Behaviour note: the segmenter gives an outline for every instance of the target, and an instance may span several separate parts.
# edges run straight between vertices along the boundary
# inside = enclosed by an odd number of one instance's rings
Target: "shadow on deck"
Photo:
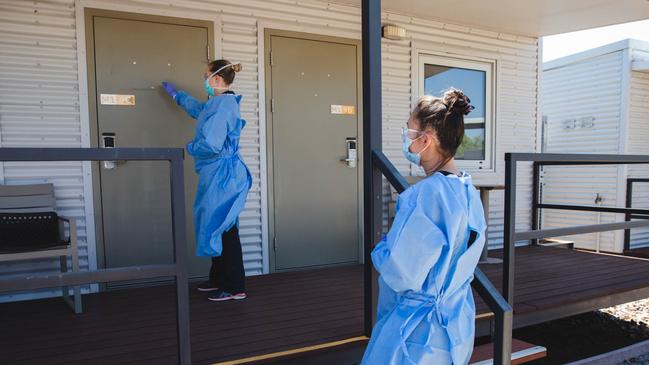
[[[241,302],[212,303],[207,301],[204,294],[196,292],[193,284],[191,295],[191,327],[193,362],[200,364],[213,363],[303,347],[356,337],[363,335],[363,286],[361,265],[268,275],[248,278],[249,298]],[[176,363],[175,300],[173,286],[163,286],[137,289],[125,289],[84,296],[84,315],[74,315],[59,298],[0,305],[0,363],[23,364],[59,364]],[[515,326],[519,327],[642,298],[649,297],[649,260],[597,254],[565,249],[533,246],[516,249]],[[498,287],[501,283],[501,265],[486,265],[481,268]],[[486,306],[478,299],[478,313],[486,313]],[[500,251],[490,251],[491,256],[500,256]]]

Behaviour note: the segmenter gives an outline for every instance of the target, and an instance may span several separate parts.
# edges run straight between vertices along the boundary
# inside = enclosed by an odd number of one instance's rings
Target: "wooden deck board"
[[[247,283],[249,298],[241,302],[213,303],[206,300],[204,294],[196,292],[193,285],[190,293],[192,345],[193,358],[196,363],[205,364],[320,344],[362,335],[363,291],[361,266],[335,268],[283,273],[249,278]],[[0,304],[0,321],[3,325],[0,334],[0,363],[25,364],[63,364],[176,363],[175,301],[173,285],[135,289],[125,289],[84,296],[84,313],[77,316],[58,298],[18,303]],[[649,287],[649,260],[636,259],[547,247],[523,247],[516,250],[515,313],[519,315]],[[483,270],[497,287],[501,286],[502,264],[481,266]],[[476,297],[478,313],[488,312],[483,302]],[[499,251],[490,251],[491,256],[498,257],[503,254]]]
[[[594,298],[603,297],[640,288],[649,287],[649,261],[645,260],[624,258],[620,256],[602,255],[594,253],[550,247],[525,247],[517,249],[514,298],[516,313],[522,313],[517,304],[524,304],[540,309],[550,308]],[[486,274],[499,289],[501,287],[502,275],[500,265],[489,265],[483,268]],[[489,252],[494,257],[502,257],[502,251]],[[548,259],[554,261],[548,265]]]
[[[362,267],[351,267],[280,274],[269,277],[253,277],[248,280],[249,299],[243,302],[213,303],[206,300],[204,294],[191,291],[192,344],[195,361],[205,363],[237,357],[245,353],[255,354],[279,348],[288,348],[362,335]],[[4,331],[0,335],[0,363],[98,363],[143,362],[174,363],[176,349],[174,288],[169,286],[112,291],[84,297],[85,313],[75,317],[57,298],[25,303],[9,303],[0,306],[0,316],[6,328],[19,329],[30,341],[18,341]]]

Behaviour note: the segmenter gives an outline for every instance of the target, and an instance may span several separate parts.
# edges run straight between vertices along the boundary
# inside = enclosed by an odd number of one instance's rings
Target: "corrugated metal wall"
[[[2,119],[0,123],[3,145],[80,146],[80,123],[78,102],[74,7],[71,1],[30,2],[6,1],[1,15],[2,45],[10,50],[2,52],[0,67],[2,74]],[[398,24],[408,29],[410,38],[402,41],[383,41],[383,57],[384,149],[402,173],[410,173],[410,166],[402,156],[399,129],[407,119],[412,100],[411,63],[412,52],[411,41],[432,52],[449,52],[457,55],[497,60],[496,172],[492,174],[473,174],[480,183],[503,183],[504,152],[515,151],[534,152],[536,144],[538,39],[505,34],[393,14],[383,14],[385,21]],[[111,2],[107,1],[83,0],[88,6],[151,13],[159,15],[222,19],[220,38],[215,41],[223,57],[243,62],[244,69],[235,82],[235,89],[245,96],[242,103],[242,113],[248,124],[242,139],[244,156],[253,173],[255,182],[241,221],[247,274],[258,274],[263,272],[262,211],[262,129],[260,125],[260,113],[266,108],[260,104],[258,57],[258,27],[262,24],[267,27],[360,39],[360,8],[321,2],[243,0],[235,4],[225,1],[177,1],[172,4],[159,0]],[[5,172],[7,182],[20,182],[33,175],[46,177],[59,176],[55,181],[61,206],[84,223],[81,168],[77,164],[23,167],[7,164]],[[531,169],[521,165],[518,223],[521,230],[530,226]],[[498,245],[502,240],[502,192],[492,196],[491,245]],[[35,81],[41,79],[52,81],[46,84]]]
[[[649,154],[649,72],[632,71],[631,76],[629,127],[628,153],[635,154]],[[649,183],[638,183],[634,185],[633,203],[633,207],[644,208],[649,209]],[[649,228],[631,230],[631,248],[649,247]],[[631,165],[628,169],[628,173],[629,177],[638,178],[649,178],[649,166],[635,166]],[[644,55],[637,54],[641,52],[634,52],[633,59],[645,59],[649,60],[649,52],[644,52]]]
[[[81,147],[81,131],[80,122],[74,0],[62,1],[0,1],[0,145],[4,147]],[[84,206],[84,180],[82,162],[60,163],[8,163],[0,164],[0,183],[13,184],[25,184],[49,182],[54,184],[59,214],[77,219],[81,266],[84,270],[88,268],[88,246],[86,226],[93,223],[87,221]],[[0,267],[0,274],[5,275],[52,271],[58,269],[58,260],[40,260],[28,262],[3,263]],[[17,295],[0,297],[0,301],[14,300],[25,296]],[[48,295],[48,292],[40,292],[36,296]]]
[[[215,40],[217,48],[221,44],[223,57],[242,62],[244,71],[238,75],[235,84],[235,89],[244,96],[241,105],[241,113],[247,124],[242,134],[241,143],[243,156],[252,173],[254,182],[248,197],[246,207],[240,218],[240,233],[246,271],[246,275],[257,275],[263,273],[261,217],[262,212],[261,201],[261,186],[260,182],[261,172],[261,154],[259,134],[259,92],[257,86],[258,72],[257,68],[256,31],[256,19],[241,19],[233,20],[223,18],[222,27],[222,40]]]
[[[546,144],[546,152],[555,153],[587,153],[618,154],[620,150],[620,121],[622,110],[622,93],[623,51],[608,54],[544,71],[542,94],[543,115],[547,117]],[[545,167],[543,174],[543,201],[547,203],[559,203],[589,205],[594,205],[597,194],[603,197],[602,205],[623,206],[625,201],[618,201],[618,189],[624,189],[624,182],[619,182],[617,166],[592,167],[569,167]],[[560,211],[544,210],[542,214],[542,227],[547,228],[602,223],[620,220],[619,216],[586,212]],[[604,232],[599,235],[599,248],[604,251],[615,251],[621,232]],[[576,247],[597,250],[598,234],[589,234],[569,237],[565,238],[575,240]],[[583,118],[594,118],[592,126]],[[576,120],[574,126],[571,120]]]

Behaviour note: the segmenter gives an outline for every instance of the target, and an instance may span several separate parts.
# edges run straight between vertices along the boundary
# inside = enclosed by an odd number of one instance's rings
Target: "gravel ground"
[[[649,339],[649,300],[644,300],[606,309],[601,311],[591,312],[519,329],[514,331],[515,338],[534,344],[543,346],[547,348],[548,354],[547,358],[528,363],[532,365],[548,365],[563,364],[598,355],[628,346]],[[630,359],[621,365],[649,365],[649,356],[644,356],[636,359]]]
[[[643,331],[647,330],[649,327],[649,299],[639,300],[641,301],[632,302],[617,306],[601,310],[601,312],[609,314],[623,321],[635,324],[636,330]]]
[[[617,365],[649,365],[649,354],[647,354],[639,357],[627,360]]]
[[[645,336],[649,335],[649,299],[637,301],[605,309],[600,312],[602,312],[613,316],[624,322],[628,329],[628,330],[641,336]],[[649,365],[649,354],[630,359],[629,359],[617,365]]]

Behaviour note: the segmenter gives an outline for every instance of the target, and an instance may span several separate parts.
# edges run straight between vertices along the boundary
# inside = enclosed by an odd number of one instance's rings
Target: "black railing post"
[[[494,340],[494,364],[505,365],[511,364],[511,354],[513,322],[513,310],[502,312],[494,312],[495,316],[495,332],[493,342]]]
[[[632,208],[633,184],[633,179],[627,179],[626,188],[626,201],[625,208]],[[630,229],[624,229],[624,252],[630,250],[631,234]],[[625,217],[625,221],[631,221],[631,214],[626,212]]]
[[[364,216],[364,324],[365,334],[369,337],[373,326],[376,306],[377,278],[372,266],[370,254],[374,244],[380,240],[382,228],[382,174],[375,166],[372,156],[372,150],[381,150],[382,119],[381,74],[381,0],[362,0],[362,48],[363,130],[363,142]]]
[[[504,228],[503,255],[503,283],[502,285],[503,295],[509,304],[513,307],[514,291],[514,262],[516,213],[516,175],[517,159],[510,153],[506,153],[505,158],[506,162],[505,171],[505,195]]]
[[[541,192],[540,173],[541,165],[537,162],[533,162],[533,184],[532,207],[532,229],[537,231],[540,227],[540,212],[539,205],[541,202]],[[539,239],[535,239],[531,241],[533,245],[538,245]]]
[[[179,364],[191,364],[191,352],[188,279],[186,258],[187,254],[185,215],[183,152],[184,151],[180,150],[179,156],[171,160],[170,165],[170,178],[172,195],[171,198],[172,202],[171,207],[173,240],[174,250],[174,260],[177,270],[175,279],[176,283],[176,292],[177,304],[176,308],[177,320],[177,336],[179,359]]]
[[[511,364],[512,331],[513,325],[513,312],[512,308],[500,294],[480,268],[475,268],[474,279],[471,284],[475,290],[488,306],[494,314],[494,329],[493,338],[494,346],[493,350],[494,364],[503,365],[507,365]]]

